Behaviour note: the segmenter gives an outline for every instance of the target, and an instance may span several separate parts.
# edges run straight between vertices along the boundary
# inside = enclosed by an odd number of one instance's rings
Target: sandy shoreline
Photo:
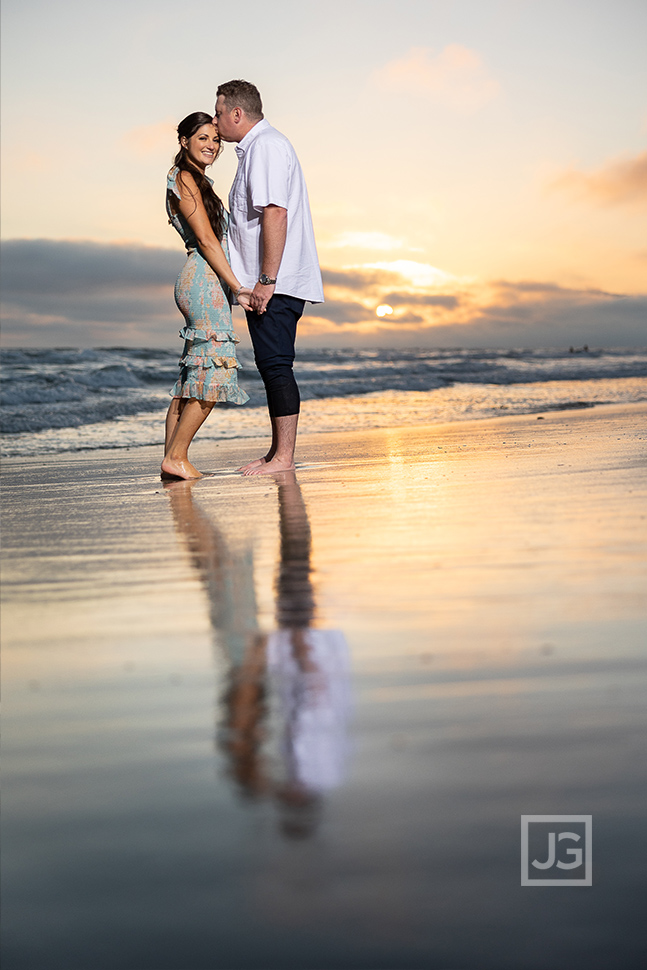
[[[384,579],[359,580],[353,571],[397,563],[398,595],[411,607],[414,626],[429,578],[455,598],[454,570],[466,568],[485,598],[504,582],[511,582],[508,594],[530,577],[556,587],[555,577],[572,556],[606,600],[617,559],[629,573],[641,561],[632,550],[642,539],[644,479],[647,403],[433,425],[301,436],[297,458],[297,479],[311,514],[315,557],[314,569],[336,570],[323,590],[352,583],[370,613],[374,589],[379,602]],[[121,556],[127,569],[165,569],[164,556],[177,556],[177,536],[169,529],[168,492],[158,478],[159,449],[148,447],[17,459],[4,462],[6,600],[9,609],[15,593],[55,598],[61,582],[82,583],[84,600],[92,598],[89,575],[101,584],[103,564]],[[188,488],[195,502],[201,502],[235,545],[237,533],[260,548],[257,557],[275,559],[278,525],[272,503],[279,481],[268,477],[245,479],[234,471],[240,463],[263,450],[264,440],[195,441],[193,458],[206,477]],[[45,578],[39,561],[51,558],[64,567],[52,578]],[[17,602],[17,627],[25,622]],[[30,586],[32,568],[38,582]],[[14,586],[13,569],[21,577]]]
[[[644,870],[635,847],[642,822],[647,562],[645,404],[415,427],[301,436],[295,484],[234,474],[255,441],[195,442],[192,460],[210,476],[192,485],[161,486],[156,448],[7,460],[4,467],[4,673],[6,710],[6,967],[196,970],[226,968],[477,966],[494,970],[606,969],[609,948],[625,968],[637,967],[644,934],[640,903]],[[599,877],[588,890],[520,888],[518,855],[520,814],[593,813]],[[314,668],[314,697],[329,696],[325,730],[307,704],[281,721],[287,687]],[[257,677],[266,678],[263,704],[241,699]]]

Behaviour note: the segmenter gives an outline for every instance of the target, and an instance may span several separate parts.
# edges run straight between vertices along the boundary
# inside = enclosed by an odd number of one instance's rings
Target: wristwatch
[[[273,285],[278,281],[275,279],[273,279],[264,273],[262,273],[259,278],[258,282],[263,285]]]

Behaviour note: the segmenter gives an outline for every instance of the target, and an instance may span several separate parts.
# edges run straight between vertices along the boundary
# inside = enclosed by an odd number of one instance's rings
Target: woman
[[[163,478],[195,479],[203,476],[188,459],[188,448],[196,432],[206,419],[215,403],[243,404],[250,398],[238,385],[236,349],[237,338],[233,331],[229,292],[245,307],[251,290],[242,287],[229,266],[227,244],[227,213],[204,172],[221,153],[220,140],[210,115],[197,111],[184,119],[177,128],[180,148],[167,179],[166,205],[169,221],[180,234],[186,246],[188,258],[175,284],[175,300],[187,323],[180,334],[185,340],[180,366],[180,377],[171,391],[173,398],[166,417],[165,455],[161,468]]]

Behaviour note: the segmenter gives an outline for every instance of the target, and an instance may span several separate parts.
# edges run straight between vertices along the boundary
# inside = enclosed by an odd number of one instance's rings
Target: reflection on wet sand
[[[229,668],[219,721],[218,746],[227,758],[229,774],[242,798],[272,800],[279,808],[281,833],[290,838],[305,838],[314,832],[320,819],[324,793],[340,785],[344,777],[348,745],[348,724],[351,705],[349,650],[342,632],[314,629],[315,597],[311,574],[311,532],[305,503],[294,472],[276,476],[280,537],[280,551],[275,580],[275,615],[277,629],[267,635],[258,627],[252,542],[238,538],[232,543],[193,499],[193,482],[179,482],[167,486],[176,526],[184,538],[209,599],[211,624],[222,646]]]

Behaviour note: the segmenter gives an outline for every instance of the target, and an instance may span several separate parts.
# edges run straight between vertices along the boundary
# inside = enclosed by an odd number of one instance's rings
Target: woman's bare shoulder
[[[195,197],[199,192],[196,182],[192,173],[185,170],[178,170],[175,180],[177,187],[183,197]]]

